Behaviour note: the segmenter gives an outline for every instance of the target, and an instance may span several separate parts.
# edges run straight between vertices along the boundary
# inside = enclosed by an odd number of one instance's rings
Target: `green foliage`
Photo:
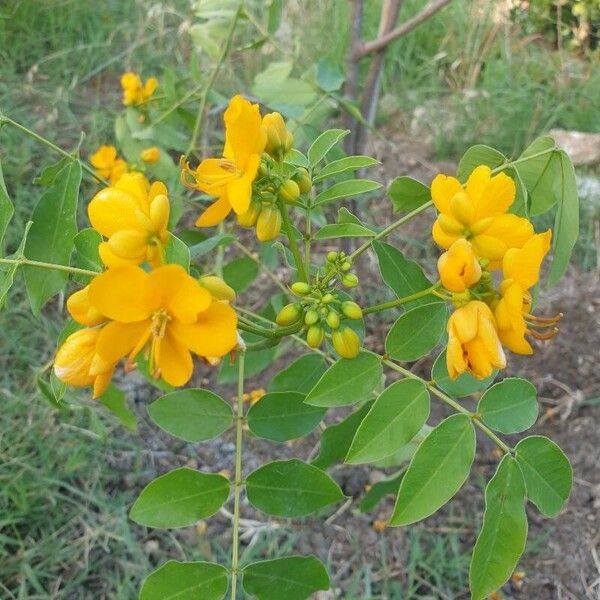
[[[324,204],[374,191],[383,187],[378,182],[366,179],[351,179],[353,180],[342,181],[335,184],[319,193],[315,198],[313,203],[316,207]]]
[[[8,194],[6,187],[2,170],[2,165],[0,161],[0,254],[3,247],[2,245],[5,233],[14,213],[14,206]]]
[[[229,495],[229,481],[221,475],[204,473],[185,467],[181,467],[171,471],[155,479],[145,487],[132,507],[129,514],[130,518],[138,524],[156,528],[176,528],[188,526],[193,524],[201,519],[211,516],[225,503]]]
[[[317,171],[317,173],[313,178],[313,183],[316,183],[325,179],[338,176],[342,174],[366,168],[380,163],[378,161],[370,156],[360,156],[350,156],[335,160],[329,163]]]
[[[431,376],[436,385],[451,396],[461,398],[483,390],[490,386],[497,374],[495,371],[490,377],[481,380],[477,379],[468,373],[463,373],[453,381],[448,374],[446,359],[446,350],[444,350],[437,357],[432,368]]]
[[[276,374],[271,381],[269,387],[269,392],[279,392],[288,391],[306,394],[313,388],[326,370],[326,364],[322,356],[315,353],[302,355]]]
[[[315,166],[322,160],[323,160],[330,150],[335,146],[346,136],[351,133],[349,130],[331,129],[324,132],[316,138],[309,148],[307,154],[309,166],[313,167]]]
[[[233,424],[233,412],[230,405],[213,392],[201,389],[186,389],[169,393],[157,399],[148,406],[148,414],[155,423],[164,430],[172,435],[189,442],[195,443],[212,439],[220,435]]]
[[[110,385],[104,393],[99,397],[99,401],[113,414],[124,427],[134,432],[138,430],[136,418],[134,412],[129,408],[126,394],[114,385]]]
[[[283,597],[287,600],[305,600],[319,590],[328,590],[330,586],[329,576],[323,564],[314,556],[290,556],[283,558],[258,562],[249,565],[243,569],[243,586],[245,591],[259,600],[278,600]]]
[[[431,192],[429,187],[413,178],[406,176],[399,176],[392,181],[388,188],[388,196],[391,198],[395,213],[400,211],[410,212],[418,208],[431,200]]]
[[[223,269],[223,278],[227,284],[231,286],[235,291],[239,293],[245,290],[254,281],[258,274],[259,269],[257,263],[249,257],[242,257],[234,260],[225,265]]]
[[[344,495],[336,482],[320,469],[296,459],[271,462],[257,469],[248,475],[246,479],[246,489],[249,502],[256,508],[269,515],[285,517],[296,517],[305,516],[343,499]]]

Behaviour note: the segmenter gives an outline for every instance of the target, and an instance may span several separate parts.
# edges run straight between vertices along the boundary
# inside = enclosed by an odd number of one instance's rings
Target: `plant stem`
[[[4,115],[0,115],[0,124],[5,123],[10,125],[19,130],[63,156],[72,160],[77,160],[85,171],[98,181],[106,186],[110,186],[110,183],[105,179],[97,174],[93,168],[86,163],[82,161],[77,157],[69,153],[42,136],[23,125]]]
[[[288,240],[289,246],[293,256],[300,279],[305,282],[308,282],[308,275],[304,265],[303,260],[294,233],[293,227],[290,219],[286,202],[280,198],[278,203],[282,217],[284,229]]]
[[[544,150],[506,163],[492,170],[491,173],[494,174],[498,173],[506,169],[539,157],[556,151],[558,149],[556,147],[552,147]]]
[[[393,308],[428,295],[433,293],[439,286],[439,282],[428,288],[415,293],[411,295],[363,309],[363,315],[366,315],[383,311],[388,309]]]
[[[11,259],[9,258],[0,258],[0,264],[7,264],[21,266],[28,266],[60,271],[87,276],[96,276],[100,272],[57,264],[31,260],[24,258]]]
[[[221,68],[230,51],[237,23],[242,11],[244,2],[241,0],[234,15],[218,61],[209,78],[203,90],[190,142],[185,153],[186,157],[194,150],[199,132],[206,105],[208,93],[212,87]]]
[[[310,274],[311,261],[312,225],[311,217],[312,201],[312,189],[307,201],[306,210],[305,239],[305,267],[307,274]]]
[[[266,329],[240,316],[238,324],[239,328],[248,332],[267,338],[278,338],[298,332],[302,326],[302,321],[285,327],[277,327],[270,329]],[[236,307],[237,311],[242,309]]]
[[[232,528],[232,550],[231,573],[231,600],[235,600],[236,598],[238,575],[239,549],[239,531],[240,509],[240,501],[242,482],[242,461],[243,439],[243,430],[244,408],[243,402],[244,386],[244,372],[245,350],[240,350],[238,357],[238,382],[236,416],[236,435],[235,458],[234,489],[234,502]]]

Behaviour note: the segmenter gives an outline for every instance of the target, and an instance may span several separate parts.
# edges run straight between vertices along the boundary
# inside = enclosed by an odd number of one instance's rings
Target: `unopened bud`
[[[312,181],[309,173],[306,168],[301,167],[296,170],[295,179],[298,184],[300,192],[304,194],[309,192],[312,188]]]
[[[245,227],[254,227],[256,224],[262,208],[261,204],[258,202],[251,202],[248,210],[241,214],[237,215],[237,220],[240,226]]]
[[[331,263],[335,262],[338,258],[338,253],[335,251],[332,251],[328,252],[326,257],[328,262],[332,262]]]
[[[270,206],[263,206],[256,224],[256,232],[258,240],[262,242],[268,241],[278,238],[281,229],[282,219],[280,211],[276,207]]]
[[[311,287],[308,283],[299,281],[295,282],[290,286],[293,293],[299,296],[305,296],[311,292]]]
[[[357,303],[350,301],[344,301],[341,306],[342,313],[347,317],[351,319],[362,319],[363,315],[361,307]]]
[[[300,194],[300,190],[298,184],[294,181],[289,179],[283,183],[279,190],[279,194],[281,198],[285,201],[289,203],[295,203],[298,199]]]
[[[335,295],[331,293],[327,293],[322,297],[321,302],[325,304],[326,304],[330,303],[336,299]]]
[[[208,275],[200,277],[199,282],[201,286],[208,290],[215,300],[223,300],[231,302],[235,301],[236,295],[235,290],[228,285],[222,278],[215,276]]]
[[[283,307],[279,312],[276,317],[276,323],[281,326],[286,326],[291,325],[295,323],[300,319],[302,312],[301,306],[297,304],[292,304],[292,303]]]
[[[341,281],[343,285],[350,288],[355,287],[358,285],[359,281],[358,277],[354,274],[350,273],[346,273],[342,276]]]
[[[262,127],[266,134],[267,142],[266,141],[265,151],[274,158],[279,159],[291,149],[293,142],[293,136],[286,126],[282,116],[277,112],[273,112],[265,115],[262,120]]]
[[[319,313],[314,309],[309,309],[306,313],[304,319],[305,324],[310,326],[316,324],[319,320]]]
[[[358,354],[360,350],[360,340],[356,332],[349,327],[345,326],[337,330],[332,333],[332,343],[336,352],[342,357],[348,359],[355,358]]]
[[[307,331],[306,340],[308,344],[311,348],[316,348],[320,346],[323,340],[324,336],[324,332],[323,328],[318,325],[311,325]]]
[[[145,149],[140,153],[140,157],[142,161],[148,164],[153,164],[159,161],[161,153],[159,148],[155,146]]]
[[[350,260],[346,260],[342,263],[341,268],[341,270],[345,272],[349,271],[352,267],[352,263]]]
[[[340,323],[340,318],[337,312],[333,311],[331,311],[327,314],[326,321],[328,325],[331,329],[336,329],[339,327]]]

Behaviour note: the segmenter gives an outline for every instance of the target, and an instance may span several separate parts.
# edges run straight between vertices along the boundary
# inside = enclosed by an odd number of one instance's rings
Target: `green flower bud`
[[[300,318],[302,314],[302,309],[300,305],[291,303],[283,307],[279,312],[276,317],[276,323],[281,326],[286,326],[291,325],[297,322]]]
[[[256,234],[259,241],[263,242],[272,240],[278,237],[281,229],[282,219],[279,209],[275,207],[267,205],[262,207],[261,211],[256,224]]]
[[[283,183],[279,189],[279,194],[281,198],[285,201],[289,203],[295,203],[298,199],[300,194],[300,190],[298,184],[291,179],[289,179]]]
[[[311,325],[307,331],[306,340],[308,344],[311,348],[316,348],[320,346],[323,340],[324,336],[324,332],[323,328],[317,325]]]
[[[323,304],[329,304],[329,303],[334,301],[335,300],[335,296],[333,294],[329,293],[327,293],[321,298],[321,302],[323,302]]]
[[[326,258],[328,262],[333,263],[338,259],[338,253],[334,251],[331,251],[327,253]]]
[[[251,203],[247,211],[237,216],[237,220],[240,226],[245,227],[254,227],[256,223],[261,212],[261,206],[260,202],[251,202]]]
[[[295,179],[298,184],[301,193],[308,193],[312,188],[312,181],[309,172],[304,168],[301,167],[296,170]]]
[[[328,325],[331,329],[336,329],[339,327],[340,323],[340,318],[337,312],[333,311],[330,311],[326,317],[326,321]]]
[[[308,283],[299,281],[295,282],[291,285],[291,289],[293,293],[299,296],[304,296],[308,295],[311,291],[311,287]]]
[[[316,324],[319,320],[319,313],[314,309],[309,309],[306,313],[304,319],[305,324],[310,326]]]
[[[362,319],[363,315],[361,307],[357,303],[350,301],[344,301],[341,306],[342,313],[347,317],[351,319]]]
[[[332,333],[332,343],[335,350],[341,357],[349,359],[354,358],[357,356],[360,350],[360,340],[357,334],[349,327],[345,326],[337,330]]]
[[[352,267],[352,262],[349,260],[345,260],[340,267],[342,271],[346,272],[350,270]]]
[[[347,273],[342,276],[341,281],[344,286],[351,288],[355,287],[358,285],[359,281],[358,277],[354,274],[350,273]]]

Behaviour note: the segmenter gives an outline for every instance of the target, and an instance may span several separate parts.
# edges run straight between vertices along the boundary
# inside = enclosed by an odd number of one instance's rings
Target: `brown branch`
[[[403,23],[395,29],[373,41],[367,42],[361,45],[357,52],[357,58],[361,58],[373,52],[380,50],[402,36],[406,34],[428,19],[437,12],[449,4],[453,0],[432,0],[422,11]]]

